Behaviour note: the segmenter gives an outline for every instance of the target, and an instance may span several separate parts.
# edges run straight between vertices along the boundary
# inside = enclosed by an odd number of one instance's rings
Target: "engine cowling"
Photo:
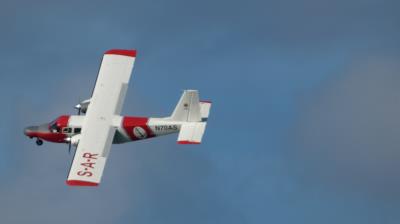
[[[90,99],[86,99],[88,100],[85,100],[76,105],[75,108],[76,109],[82,113],[86,113],[87,110],[90,103]]]

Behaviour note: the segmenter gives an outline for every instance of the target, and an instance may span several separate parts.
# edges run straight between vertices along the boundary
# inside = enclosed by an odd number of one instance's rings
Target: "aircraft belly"
[[[115,133],[113,140],[113,144],[118,144],[125,143],[131,141],[131,139],[124,133],[119,129],[117,129],[117,131]]]

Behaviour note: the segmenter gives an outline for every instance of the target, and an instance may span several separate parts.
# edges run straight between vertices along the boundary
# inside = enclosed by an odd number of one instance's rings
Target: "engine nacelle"
[[[87,110],[90,103],[90,99],[86,99],[88,100],[85,100],[76,105],[75,108],[76,109],[80,112],[82,113],[86,113]]]

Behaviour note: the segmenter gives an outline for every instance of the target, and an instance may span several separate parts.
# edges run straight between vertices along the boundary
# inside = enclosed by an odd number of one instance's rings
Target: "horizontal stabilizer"
[[[178,139],[178,143],[181,144],[200,144],[206,127],[206,122],[188,122],[183,124],[182,125],[179,134]]]

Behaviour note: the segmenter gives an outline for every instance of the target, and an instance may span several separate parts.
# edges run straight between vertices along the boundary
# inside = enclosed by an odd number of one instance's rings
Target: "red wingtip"
[[[136,57],[136,50],[132,50],[116,49],[112,49],[107,51],[103,54],[109,54],[120,55],[132,57]]]
[[[211,105],[212,101],[208,100],[200,100],[200,102],[205,103],[210,103]]]
[[[98,183],[90,182],[86,181],[74,180],[67,180],[66,183],[67,185],[72,186],[98,186]]]
[[[202,142],[198,142],[186,141],[178,141],[178,144],[199,144]]]

